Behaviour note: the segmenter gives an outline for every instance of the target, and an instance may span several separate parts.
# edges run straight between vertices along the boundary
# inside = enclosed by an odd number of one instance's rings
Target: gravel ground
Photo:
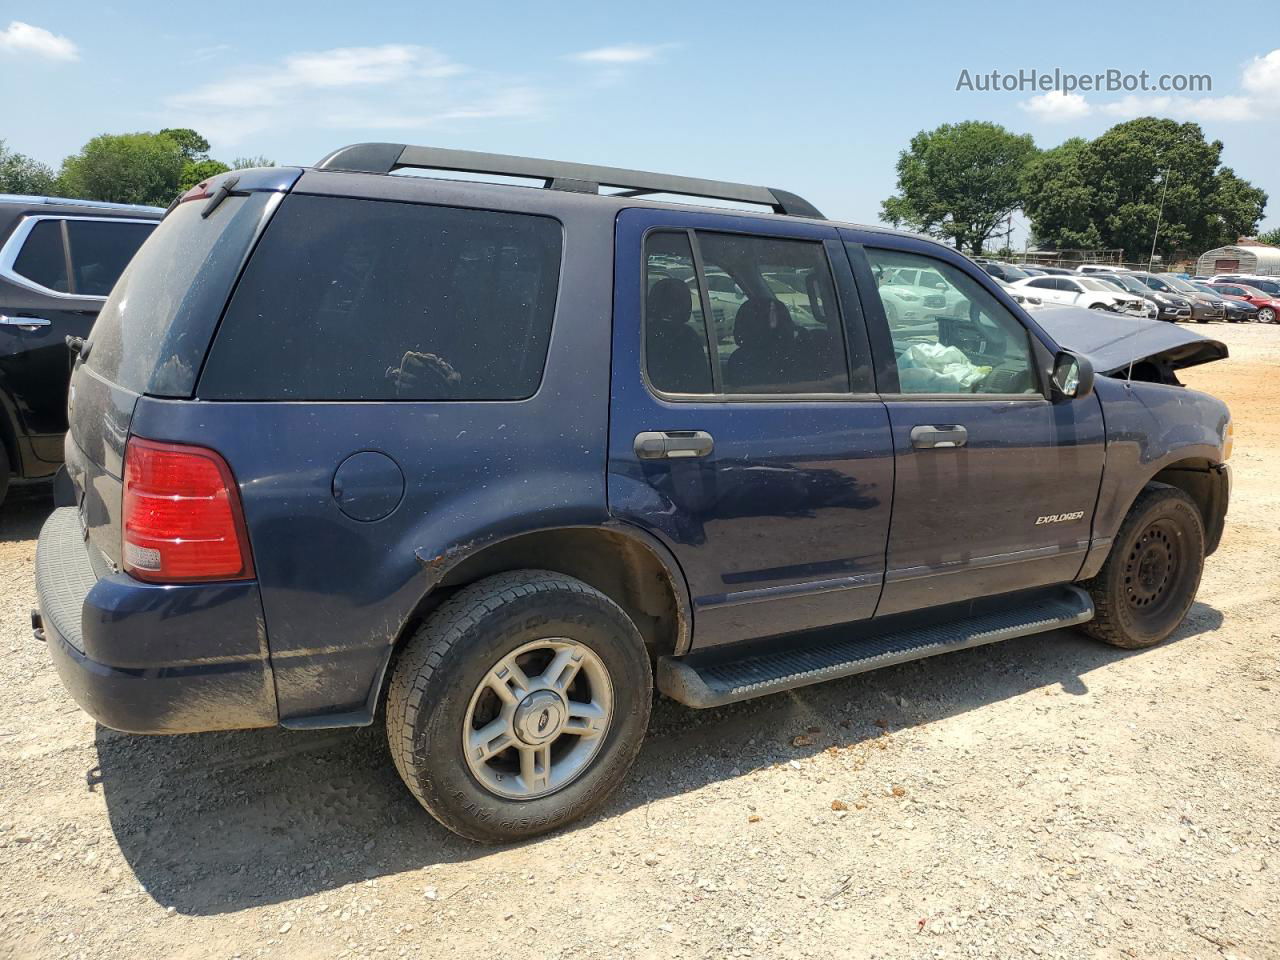
[[[707,713],[659,702],[651,734],[627,785],[599,816],[559,834],[515,847],[483,848],[455,839],[419,809],[398,780],[379,738],[369,732],[288,733],[275,731],[155,738],[125,736],[95,725],[66,695],[28,625],[35,535],[51,504],[40,489],[18,489],[0,516],[0,956],[27,957],[729,957],[1280,957],[1280,660],[1279,457],[1275,411],[1280,405],[1280,328],[1214,326],[1234,357],[1189,373],[1185,379],[1228,400],[1236,417],[1235,498],[1222,550],[1209,562],[1198,602],[1174,639],[1148,652],[1118,652],[1068,630],[971,650]]]

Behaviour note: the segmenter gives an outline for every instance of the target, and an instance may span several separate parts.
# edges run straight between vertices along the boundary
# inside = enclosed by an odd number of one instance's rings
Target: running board
[[[1075,586],[1064,586],[991,612],[967,615],[945,623],[894,629],[876,634],[857,633],[861,624],[823,633],[819,640],[784,637],[753,646],[750,653],[731,659],[724,653],[702,652],[684,657],[663,656],[658,660],[657,685],[660,691],[678,702],[694,708],[710,708],[916,659],[1088,622],[1095,614],[1089,594]]]

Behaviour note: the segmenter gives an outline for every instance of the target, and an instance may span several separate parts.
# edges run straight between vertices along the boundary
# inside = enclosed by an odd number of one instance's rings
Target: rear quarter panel
[[[197,402],[142,398],[135,411],[131,430],[142,437],[211,446],[225,456],[239,484],[262,600],[282,722],[365,711],[404,624],[450,563],[497,539],[542,528],[603,524],[607,519],[604,483],[609,385],[612,218],[603,210],[561,193],[514,188],[518,196],[503,208],[554,215],[565,226],[561,282],[543,381],[533,398],[507,402]],[[359,451],[378,451],[396,461],[406,481],[403,497],[390,516],[370,523],[352,519],[339,509],[333,493],[335,469]],[[468,187],[348,174],[306,174],[299,187],[357,196],[493,208],[493,193]]]

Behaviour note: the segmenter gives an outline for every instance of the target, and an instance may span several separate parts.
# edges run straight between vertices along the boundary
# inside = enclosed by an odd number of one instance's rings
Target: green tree
[[[236,157],[232,162],[231,167],[236,170],[252,168],[271,167],[275,166],[275,162],[262,155]]]
[[[183,164],[177,187],[179,192],[184,192],[204,180],[230,170],[229,166],[208,156],[210,145],[208,141],[195,130],[188,128],[166,128],[159,131],[159,136],[166,137],[175,143],[183,155]]]
[[[51,168],[23,154],[11,151],[6,146],[4,141],[0,139],[0,193],[35,195],[47,195],[55,192],[56,176]]]
[[[1198,124],[1147,117],[1119,124],[1092,141],[1072,140],[1044,153],[1028,169],[1023,179],[1024,210],[1031,219],[1034,238],[1042,245],[1059,249],[1088,247],[1123,248],[1130,257],[1146,256],[1151,251],[1157,220],[1160,228],[1155,251],[1168,258],[1180,250],[1204,250],[1255,229],[1266,203],[1265,193],[1220,166],[1221,141],[1207,142]]]
[[[881,219],[896,226],[904,226],[955,242],[956,248],[978,253],[1003,220],[1021,204],[1021,181],[1025,167],[1038,153],[1030,135],[1016,135],[995,123],[968,121],[919,132],[911,141],[908,149],[901,152],[897,163],[898,193],[882,202]]]
[[[178,194],[186,158],[180,146],[168,136],[151,133],[133,133],[117,135],[104,134],[92,139],[77,153],[64,159],[59,180],[60,190],[68,195],[86,199],[165,206]]]
[[[1257,239],[1263,243],[1280,246],[1280,226],[1272,230],[1258,234]]]

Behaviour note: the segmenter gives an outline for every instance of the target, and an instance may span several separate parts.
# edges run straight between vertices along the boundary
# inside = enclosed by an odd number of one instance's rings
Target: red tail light
[[[123,521],[123,567],[134,578],[151,582],[181,582],[250,579],[254,574],[237,486],[225,460],[216,451],[192,445],[163,443],[131,436],[127,445],[124,464]]]

